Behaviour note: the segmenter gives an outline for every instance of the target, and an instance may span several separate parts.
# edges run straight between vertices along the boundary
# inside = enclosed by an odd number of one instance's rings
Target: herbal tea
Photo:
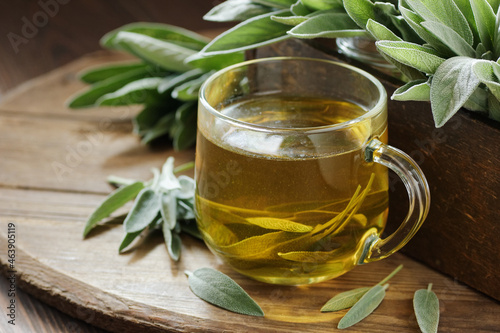
[[[209,248],[238,271],[261,281],[284,284],[302,284],[323,281],[345,273],[358,263],[363,255],[365,239],[382,233],[388,210],[388,189],[387,169],[379,164],[364,162],[363,145],[375,134],[382,142],[387,140],[386,128],[372,129],[369,121],[345,130],[341,135],[316,135],[323,127],[348,122],[364,114],[365,110],[351,102],[313,98],[300,98],[288,96],[264,95],[225,106],[220,111],[224,116],[267,128],[276,129],[276,134],[268,131],[246,131],[243,127],[199,126],[197,145],[196,177],[197,181],[196,210],[198,225]],[[350,142],[356,142],[356,147],[348,149]]]

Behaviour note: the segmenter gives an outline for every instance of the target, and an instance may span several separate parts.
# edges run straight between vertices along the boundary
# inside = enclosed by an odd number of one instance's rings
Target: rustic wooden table
[[[143,331],[224,331],[315,332],[334,331],[339,318],[346,312],[322,314],[317,309],[337,292],[376,283],[398,265],[403,264],[404,268],[392,281],[383,304],[368,318],[349,330],[353,332],[418,332],[411,301],[414,291],[431,283],[440,300],[441,312],[440,332],[499,332],[500,306],[497,302],[401,254],[397,254],[384,261],[360,267],[337,279],[309,287],[278,287],[255,282],[240,276],[215,260],[202,243],[187,236],[183,238],[183,257],[179,264],[171,263],[159,236],[151,238],[147,245],[132,253],[118,256],[117,247],[123,233],[119,226],[110,225],[95,232],[90,239],[82,241],[81,233],[86,218],[111,189],[104,181],[109,174],[148,180],[151,167],[160,167],[168,155],[174,155],[178,164],[194,159],[194,151],[174,152],[167,146],[152,149],[141,145],[131,131],[130,117],[138,110],[134,108],[100,109],[72,111],[64,107],[64,101],[72,94],[84,87],[75,77],[78,71],[89,66],[123,59],[122,55],[98,51],[18,86],[3,97],[0,104],[0,261],[3,274],[10,277],[7,253],[8,235],[16,234],[15,278],[13,287],[8,279],[0,279],[0,306],[5,310],[13,298],[16,302],[15,327],[9,324],[7,315],[0,319],[0,332],[62,332]],[[201,301],[190,292],[183,271],[206,266],[214,267],[227,273],[243,286],[265,310],[266,318],[256,318],[232,314]],[[15,296],[8,295],[11,287],[15,288]]]

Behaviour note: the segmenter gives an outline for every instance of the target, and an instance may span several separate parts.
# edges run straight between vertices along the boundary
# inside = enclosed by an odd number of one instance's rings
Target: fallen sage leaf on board
[[[365,318],[373,312],[379,305],[383,300],[385,296],[385,290],[389,287],[388,283],[383,286],[378,284],[373,287],[360,298],[358,302],[353,306],[339,322],[337,328],[342,329],[347,328],[359,322]]]
[[[264,316],[264,312],[260,307],[236,282],[226,275],[216,270],[209,268],[200,268],[193,272],[186,271],[189,285],[193,293],[200,298],[212,304],[230,311],[242,314],[256,316]]]
[[[321,308],[321,312],[333,312],[338,311],[349,308],[355,305],[361,298],[365,294],[369,291],[371,287],[362,287],[358,288],[344,292],[338,294],[332,298]],[[400,265],[394,270],[390,274],[376,285],[383,285],[387,282],[404,267]]]
[[[439,321],[439,301],[436,295],[432,290],[432,284],[433,283],[429,284],[427,289],[421,289],[416,291],[414,295],[413,302],[414,310],[420,330],[425,333],[437,332]]]

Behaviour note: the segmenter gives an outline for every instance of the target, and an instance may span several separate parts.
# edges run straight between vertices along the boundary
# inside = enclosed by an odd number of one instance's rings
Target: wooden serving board
[[[77,111],[65,109],[64,102],[69,96],[85,87],[77,79],[76,72],[93,65],[124,60],[124,56],[114,53],[100,52],[85,57],[21,86],[5,98],[0,106],[0,262],[4,275],[10,275],[7,253],[8,225],[15,225],[15,260],[14,265],[16,286],[72,316],[112,332],[162,332],[317,332],[332,331],[346,311],[335,313],[320,313],[321,306],[338,292],[375,284],[401,263],[405,268],[392,279],[385,299],[372,315],[352,328],[351,332],[419,332],[412,308],[413,293],[431,283],[441,302],[441,332],[491,332],[499,329],[498,322],[500,307],[497,302],[401,254],[397,254],[385,260],[360,267],[334,280],[310,286],[294,287],[275,286],[253,281],[234,272],[216,259],[200,241],[185,235],[183,240],[181,261],[175,263],[169,259],[161,235],[152,235],[135,251],[120,255],[116,252],[124,233],[120,224],[110,224],[100,227],[85,241],[81,236],[86,218],[111,190],[105,179],[111,174],[145,180],[151,177],[150,168],[160,167],[168,156],[175,156],[177,165],[194,159],[194,151],[176,152],[167,147],[153,149],[141,145],[131,131],[130,117],[138,110],[134,108],[100,109]],[[231,276],[260,304],[266,315],[262,317],[252,317],[229,312],[204,302],[191,293],[184,270],[193,271],[202,267],[213,267]]]

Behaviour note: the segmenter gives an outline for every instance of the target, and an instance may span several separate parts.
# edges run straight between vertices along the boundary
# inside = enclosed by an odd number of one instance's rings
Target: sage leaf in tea
[[[371,287],[362,287],[343,292],[338,294],[332,298],[321,308],[321,312],[333,312],[338,311],[349,308],[356,304],[360,299]]]
[[[429,284],[427,289],[417,290],[414,295],[413,302],[414,310],[420,330],[424,333],[433,333],[437,332],[439,321],[439,301],[436,295],[432,290],[432,284]]]
[[[256,316],[264,316],[264,312],[260,307],[236,282],[226,275],[216,270],[209,268],[200,268],[193,272],[186,271],[189,285],[193,293],[200,298],[212,304],[230,311],[242,314]]]
[[[388,283],[383,286],[377,284],[364,294],[359,300],[346,314],[340,321],[337,327],[341,329],[347,328],[354,325],[362,320],[372,313],[379,305],[383,300],[385,296],[385,290],[389,287]]]
[[[313,228],[312,226],[306,225],[288,220],[284,219],[268,217],[255,217],[253,218],[248,218],[245,220],[251,224],[259,226],[266,229],[279,230],[283,231],[299,233],[303,233],[310,232]]]
[[[140,191],[144,188],[144,184],[138,181],[124,186],[120,187],[111,193],[95,210],[90,216],[87,221],[83,233],[83,237],[86,237],[90,231],[96,226],[98,222],[108,217],[115,211],[137,196]]]
[[[124,221],[124,228],[127,233],[133,233],[142,230],[152,222],[160,211],[160,201],[156,192],[150,188],[144,188],[138,195],[134,204],[134,205]]]

